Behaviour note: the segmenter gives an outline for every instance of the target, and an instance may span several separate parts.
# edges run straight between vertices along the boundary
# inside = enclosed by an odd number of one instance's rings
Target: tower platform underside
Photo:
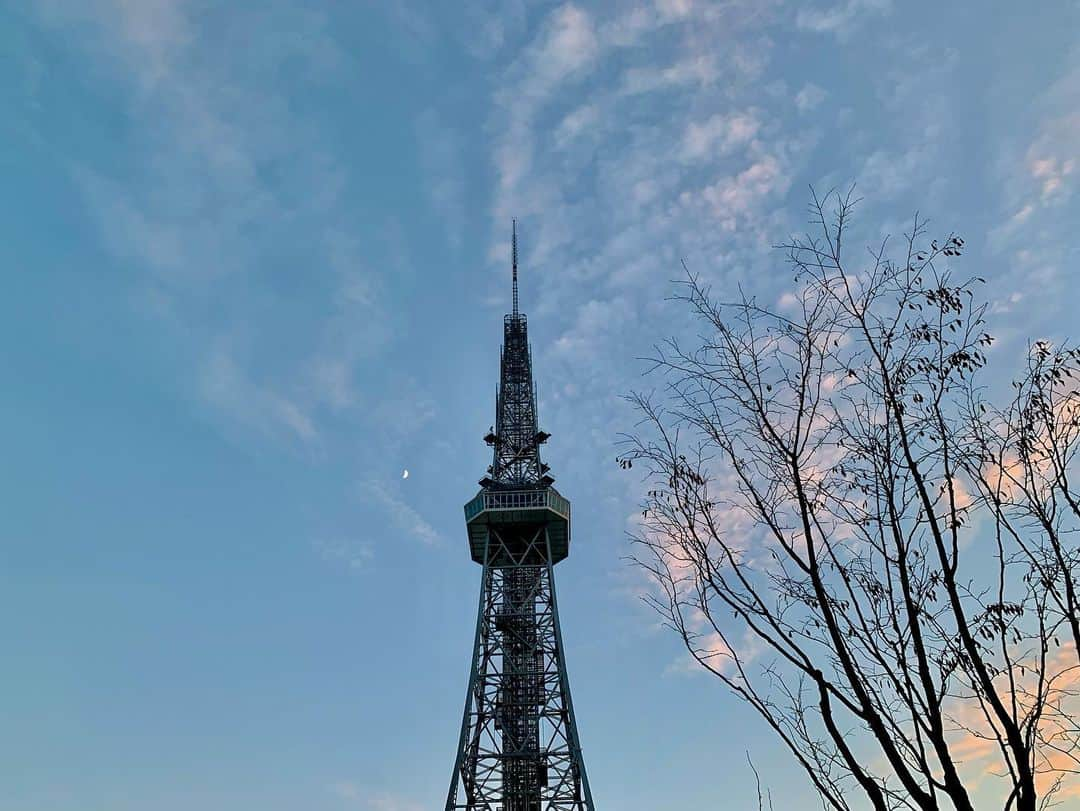
[[[551,487],[537,489],[521,490],[483,490],[464,506],[471,556],[475,562],[483,564],[486,544],[490,531],[494,528],[514,526],[544,528],[548,534],[552,565],[568,557],[570,534],[570,502]]]

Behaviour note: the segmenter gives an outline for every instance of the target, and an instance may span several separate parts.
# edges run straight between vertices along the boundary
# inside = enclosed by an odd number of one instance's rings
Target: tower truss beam
[[[469,689],[446,811],[594,811],[579,741],[565,665],[548,534],[544,525],[490,531],[486,548]]]

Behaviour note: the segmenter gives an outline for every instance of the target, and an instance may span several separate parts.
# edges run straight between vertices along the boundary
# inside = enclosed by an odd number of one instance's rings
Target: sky
[[[1080,6],[1076,2],[896,3],[885,0],[640,0],[596,3],[216,2],[193,0],[0,1],[0,137],[3,291],[0,301],[0,486],[0,636],[4,649],[0,715],[0,808],[16,811],[333,810],[416,811],[444,803],[465,694],[480,569],[469,560],[462,510],[490,459],[482,438],[493,421],[502,314],[508,310],[510,219],[518,218],[522,309],[529,315],[542,428],[553,434],[544,456],[574,511],[573,553],[556,571],[568,667],[590,783],[600,809],[756,808],[750,755],[779,809],[819,807],[759,720],[698,670],[641,601],[642,576],[624,560],[642,482],[615,464],[617,434],[635,423],[620,396],[651,384],[642,374],[650,345],[685,327],[686,312],[668,299],[684,263],[721,291],[743,290],[779,302],[791,279],[773,245],[806,227],[809,190],[858,185],[858,242],[902,233],[916,211],[967,240],[964,267],[986,278],[1000,380],[1021,361],[1028,338],[1076,338],[1080,156]]]

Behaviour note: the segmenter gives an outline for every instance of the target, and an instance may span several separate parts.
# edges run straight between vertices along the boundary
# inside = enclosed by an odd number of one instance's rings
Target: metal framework
[[[484,438],[494,448],[494,460],[477,496],[464,506],[472,559],[483,566],[470,678],[446,811],[594,811],[572,706],[555,595],[554,565],[569,554],[570,503],[554,489],[538,448],[550,435],[537,430],[536,403],[525,316],[518,312],[516,223],[513,238],[513,312],[505,317],[499,393],[497,397],[497,429]]]
[[[481,485],[487,487],[532,487],[551,484],[554,480],[546,475],[548,468],[540,459],[539,447],[550,435],[537,430],[536,392],[533,380],[531,352],[528,344],[527,317],[518,310],[517,242],[515,221],[512,238],[513,302],[512,312],[504,317],[504,338],[500,361],[500,383],[496,400],[496,428],[494,433],[489,432],[485,439],[494,449],[494,460],[488,471],[490,476],[481,481]]]

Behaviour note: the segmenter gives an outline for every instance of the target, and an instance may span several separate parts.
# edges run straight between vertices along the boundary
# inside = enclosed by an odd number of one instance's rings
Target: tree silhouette
[[[748,295],[723,304],[690,272],[677,295],[706,326],[706,335],[689,348],[673,338],[657,347],[651,374],[664,380],[659,393],[629,395],[642,419],[618,458],[625,469],[634,461],[649,483],[633,557],[653,582],[647,600],[679,634],[695,659],[756,710],[809,776],[825,807],[891,809],[986,808],[984,794],[973,796],[978,779],[985,794],[1000,786],[1001,808],[1031,811],[1051,805],[1076,767],[1079,735],[1070,707],[1080,667],[1076,582],[1080,495],[1070,478],[1080,433],[1076,352],[1036,342],[1010,405],[996,409],[981,382],[990,344],[978,277],[959,278],[948,267],[965,247],[958,235],[927,241],[925,222],[916,217],[898,262],[889,258],[884,241],[863,268],[849,269],[843,247],[855,202],[850,194],[812,198],[814,234],[783,244],[795,283],[784,307],[763,305]]]

